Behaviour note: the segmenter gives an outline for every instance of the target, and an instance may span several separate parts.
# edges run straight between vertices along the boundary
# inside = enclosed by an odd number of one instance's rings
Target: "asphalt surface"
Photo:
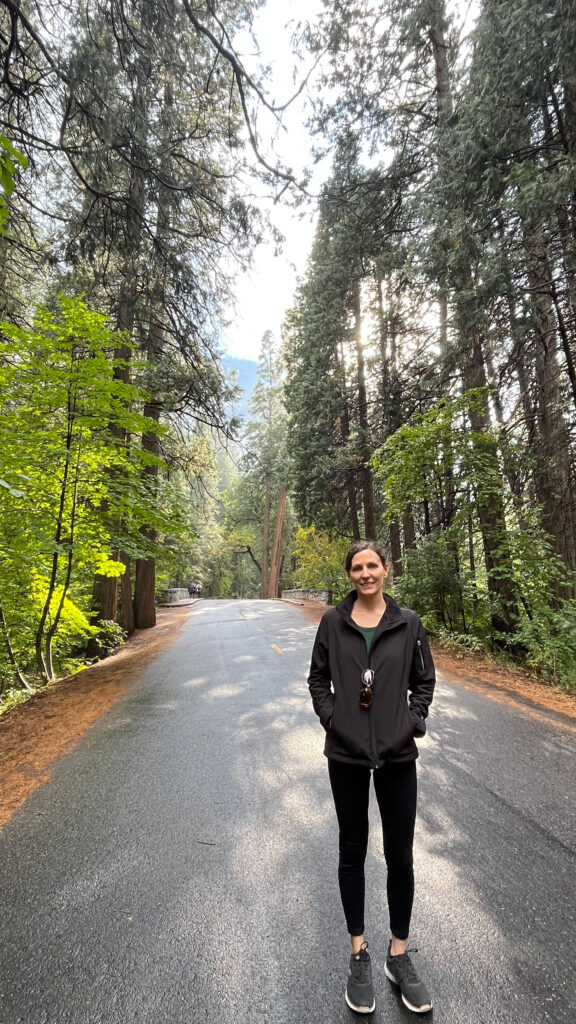
[[[297,607],[274,602],[201,601],[192,608],[183,628],[130,691],[98,722],[0,834],[0,1024],[228,1024],[349,1023],[358,1018],[345,1006],[343,995],[349,952],[336,881],[337,835],[323,751],[323,734],[312,711],[305,682],[315,627]],[[507,701],[497,691],[469,689],[441,678],[419,761],[419,815],[416,846],[417,893],[411,940],[420,952],[413,957],[431,990],[435,1009],[421,1019],[451,1024],[573,1022],[576,1017],[576,925],[574,899],[576,874],[575,723],[558,714]],[[367,930],[374,967],[378,1023],[419,1019],[403,1006],[383,972],[388,920],[380,837],[375,814],[367,865]]]

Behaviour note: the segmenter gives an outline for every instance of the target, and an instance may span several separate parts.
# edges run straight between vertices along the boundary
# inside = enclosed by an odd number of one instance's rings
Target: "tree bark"
[[[349,518],[351,530],[354,541],[361,540],[361,534],[359,522],[357,493],[354,469],[349,467],[344,470],[344,480],[348,501]],[[347,400],[346,399],[340,418],[340,430],[343,446],[347,445],[350,435],[350,414]]]
[[[362,487],[364,518],[364,532],[366,538],[375,539],[376,535],[376,527],[374,501],[374,492],[372,475],[367,463],[371,457],[370,434],[368,418],[368,409],[365,378],[365,366],[361,332],[362,328],[360,282],[356,279],[353,288],[354,335],[356,353],[358,405],[358,419],[360,440],[359,447],[359,453],[361,462],[360,471],[362,483]]]
[[[118,298],[117,329],[130,339],[134,330],[138,292],[138,265],[144,221],[145,163],[142,155],[139,135],[147,121],[148,109],[147,80],[140,62],[138,62],[134,92],[134,136],[131,149],[130,178],[126,199],[125,253],[120,270],[120,284]],[[93,622],[117,618],[117,579],[96,576],[93,585],[92,603],[94,609]],[[122,364],[114,368],[114,378],[128,383],[130,378],[131,347],[124,343],[115,351],[114,358]],[[126,432],[113,425],[110,430],[120,443],[126,443]],[[118,553],[117,558],[127,564],[123,553]],[[148,16],[148,8],[144,3],[143,17]]]
[[[541,519],[543,527],[552,539],[555,550],[571,570],[576,570],[576,527],[575,484],[569,432],[564,401],[559,384],[559,368],[557,358],[557,322],[552,302],[550,273],[542,245],[535,236],[526,237],[526,256],[535,334],[535,362],[537,397],[536,412],[539,438],[536,453],[537,464],[534,476],[537,500],[541,508]],[[570,591],[560,586],[557,597],[567,596]]]
[[[119,613],[117,617],[120,624],[129,636],[134,632],[135,628],[134,608],[132,595],[131,572],[131,561],[128,555],[124,553],[119,553],[118,559],[124,563],[125,569],[120,581],[121,591],[121,603]]]
[[[279,574],[280,570],[282,532],[286,499],[286,488],[281,488],[278,499],[273,549],[271,561],[270,576],[268,586],[268,598],[277,598]]]
[[[491,624],[496,646],[503,646],[519,657],[523,653],[517,644],[503,642],[499,634],[510,636],[515,632],[519,616],[518,598],[515,584],[505,516],[502,481],[498,458],[496,441],[489,432],[490,418],[482,341],[477,330],[473,334],[471,349],[464,358],[463,371],[466,390],[474,390],[479,396],[478,400],[470,406],[468,414],[473,434],[473,443],[481,468],[477,473],[474,487],[476,509],[481,532],[489,593],[491,601]],[[460,309],[460,316],[466,318],[469,311]]]
[[[399,525],[397,521],[392,521],[389,525],[390,549],[390,556],[393,578],[399,578],[402,574],[402,551]]]
[[[260,598],[266,598],[268,594],[269,556],[269,541],[271,498],[271,480],[269,475],[266,475],[265,484],[265,500],[262,527],[262,561],[261,570],[260,593]]]
[[[13,669],[14,675],[20,686],[29,692],[33,692],[25,677],[19,668],[12,645],[10,635],[1,600],[0,601],[0,627],[10,663]]]
[[[416,534],[414,521],[411,508],[409,506],[403,513],[402,521],[404,544],[404,552],[415,549],[416,547]]]

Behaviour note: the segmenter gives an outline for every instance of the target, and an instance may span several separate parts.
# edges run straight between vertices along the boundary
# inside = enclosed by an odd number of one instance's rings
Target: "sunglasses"
[[[374,681],[374,671],[369,668],[364,670],[361,675],[363,686],[360,692],[359,700],[361,708],[366,710],[370,708],[372,703],[372,688]]]

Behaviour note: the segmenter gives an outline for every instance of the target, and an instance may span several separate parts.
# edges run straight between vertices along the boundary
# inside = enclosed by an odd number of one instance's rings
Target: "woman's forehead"
[[[381,564],[381,561],[377,553],[369,549],[357,553],[352,557],[351,567],[359,566],[365,563],[374,564]]]

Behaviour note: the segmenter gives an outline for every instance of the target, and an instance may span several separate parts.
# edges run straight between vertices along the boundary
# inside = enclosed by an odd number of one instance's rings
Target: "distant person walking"
[[[382,823],[391,937],[385,963],[386,976],[399,987],[406,1007],[419,1014],[431,1009],[432,1001],[413,964],[407,946],[414,893],[413,844],[417,794],[415,738],[426,734],[425,721],[433,694],[435,677],[433,661],[419,615],[400,606],[382,590],[389,570],[385,553],[374,541],[361,541],[350,547],[344,565],[354,589],[339,605],[328,610],[322,618],[315,639],[308,683],[315,711],[326,731],[325,752],[339,827],[339,887],[352,948],[345,998],[349,1007],[359,1013],[372,1013],[375,1007],[370,957],[364,934],[365,877],[364,866],[368,843],[368,815],[370,780],[372,775]]]

